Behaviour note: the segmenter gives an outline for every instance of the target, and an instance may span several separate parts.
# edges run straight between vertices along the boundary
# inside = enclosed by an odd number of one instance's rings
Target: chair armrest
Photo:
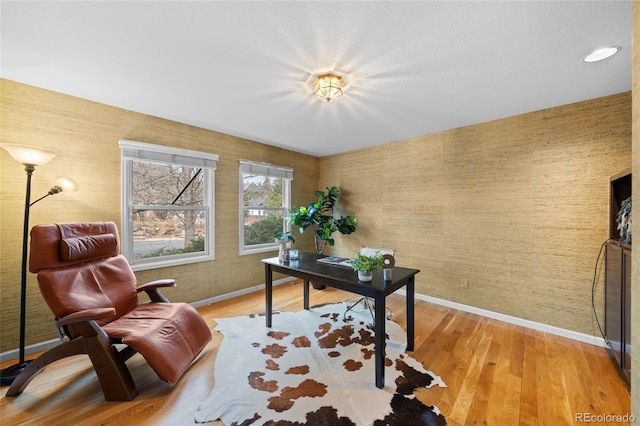
[[[169,301],[159,290],[160,288],[165,287],[174,287],[177,285],[175,279],[161,279],[146,283],[136,288],[137,292],[145,291],[152,302],[161,302],[168,303]]]
[[[80,311],[67,315],[57,320],[57,325],[60,327],[66,326],[71,324],[75,324],[83,322],[87,322],[100,319],[105,318],[109,316],[115,315],[116,311],[114,308],[99,308],[95,309],[92,309]]]
[[[67,315],[61,318],[57,319],[57,327],[73,326],[74,330],[82,336],[88,338],[95,336],[102,344],[107,345],[110,340],[108,336],[97,323],[96,320],[102,319],[116,314],[116,310],[113,308],[95,308],[97,309],[92,309],[80,311]]]
[[[176,283],[175,279],[161,279],[157,280],[143,284],[136,289],[137,292],[143,291],[147,291],[150,289],[166,287],[176,287]]]

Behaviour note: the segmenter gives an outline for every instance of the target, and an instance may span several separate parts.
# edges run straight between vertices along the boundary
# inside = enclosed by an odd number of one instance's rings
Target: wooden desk
[[[280,263],[277,257],[261,260],[265,265],[266,327],[272,327],[272,302],[273,272],[277,272],[304,280],[304,309],[309,309],[309,288],[310,282],[336,288],[364,296],[373,298],[375,302],[374,340],[375,344],[375,383],[378,388],[384,388],[385,332],[385,320],[386,296],[401,288],[406,286],[406,315],[407,351],[413,351],[414,341],[414,279],[419,270],[399,267],[393,268],[391,281],[383,281],[383,271],[374,272],[373,281],[369,283],[358,282],[356,271],[350,268],[318,262],[314,253],[301,253],[300,259],[291,261],[287,263]]]

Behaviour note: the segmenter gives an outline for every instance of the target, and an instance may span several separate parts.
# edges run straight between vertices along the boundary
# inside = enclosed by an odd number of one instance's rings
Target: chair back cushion
[[[81,310],[99,308],[114,308],[116,312],[114,316],[98,321],[101,326],[129,312],[137,306],[136,278],[124,256],[119,254],[119,240],[116,226],[113,222],[34,226],[31,232],[31,252],[29,268],[31,272],[37,272],[40,290],[46,302],[56,317],[61,317]]]
[[[69,262],[83,261],[112,256],[117,253],[117,237],[112,234],[102,234],[100,235],[95,235],[81,236],[69,238],[62,238],[60,245],[60,260]]]
[[[119,236],[115,223],[110,222],[92,223],[37,225],[31,229],[31,244],[29,264],[29,270],[35,274],[42,269],[51,269],[118,255],[120,251]],[[66,241],[63,248],[62,240]]]

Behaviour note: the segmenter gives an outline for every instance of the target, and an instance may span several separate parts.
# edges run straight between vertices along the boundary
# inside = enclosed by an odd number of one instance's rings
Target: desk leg
[[[407,333],[407,351],[414,351],[414,322],[415,318],[414,307],[414,282],[415,276],[412,276],[406,285],[406,297]]]
[[[309,289],[310,283],[308,280],[304,280],[304,308],[305,310],[309,310]]]
[[[384,380],[386,349],[386,340],[385,319],[386,307],[385,294],[375,296],[375,335],[374,339],[375,345],[375,364],[376,386],[381,389],[385,387]]]
[[[271,268],[269,264],[265,264],[265,295],[266,311],[265,315],[266,321],[266,327],[272,327],[272,286],[273,288],[272,279],[272,272]]]

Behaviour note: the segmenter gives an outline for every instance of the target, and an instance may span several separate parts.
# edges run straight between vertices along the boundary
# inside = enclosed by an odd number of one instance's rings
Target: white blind
[[[269,163],[252,162],[245,160],[240,160],[240,170],[242,173],[262,175],[266,176],[283,178],[293,180],[293,169],[279,166],[275,166]]]
[[[120,140],[119,143],[122,153],[122,158],[164,162],[179,164],[196,167],[204,167],[215,170],[217,165],[218,155],[214,154],[178,148],[169,147],[128,140]]]

